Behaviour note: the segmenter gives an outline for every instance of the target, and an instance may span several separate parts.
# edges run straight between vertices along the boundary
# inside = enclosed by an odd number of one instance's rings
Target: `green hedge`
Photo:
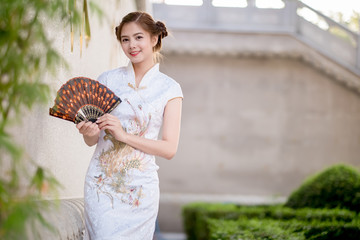
[[[183,215],[184,225],[188,240],[227,239],[301,239],[324,240],[336,239],[347,240],[360,239],[360,218],[358,214],[360,210],[360,172],[353,167],[339,164],[331,167],[309,178],[296,190],[292,193],[285,205],[267,206],[239,206],[232,204],[192,203],[183,207]]]
[[[267,219],[280,220],[288,220],[295,219],[306,222],[316,221],[321,222],[338,222],[349,223],[353,221],[353,219],[357,219],[357,213],[348,210],[334,209],[293,209],[281,206],[282,205],[266,206],[238,206],[234,204],[204,203],[191,203],[183,207],[183,215],[184,225],[188,240],[207,240],[210,236],[209,232],[210,232],[208,221],[209,219],[232,220],[236,220],[242,217],[267,220]]]
[[[187,235],[187,240],[207,239],[208,236],[206,219],[209,215],[213,216],[213,214],[226,215],[231,215],[235,212],[238,207],[236,205],[232,204],[210,203],[212,204],[204,203],[191,203],[184,206],[182,212],[185,231]],[[231,219],[236,219],[237,215],[235,218],[228,218]]]
[[[266,239],[270,240],[274,239],[279,239],[304,240],[305,238],[303,232],[298,232],[294,230],[296,228],[291,228],[282,226],[280,221],[276,220],[266,219],[249,219],[243,218],[239,220],[226,220],[210,219],[208,220],[209,226],[209,239],[214,240],[236,240],[240,239],[253,240],[261,240]]]
[[[306,179],[302,185],[290,195],[285,205],[292,208],[302,208],[306,207],[317,208],[345,208],[354,211],[360,212],[360,172],[355,168],[347,165],[339,164],[330,167],[313,176]]]
[[[210,219],[208,220],[209,228],[209,240],[231,240],[235,239],[258,240],[268,239],[267,240],[289,239],[294,240],[303,240],[307,239],[314,240],[356,240],[360,239],[360,225],[356,222],[347,223],[341,222],[327,222],[313,221],[309,222],[296,220],[284,220],[262,219],[253,219],[241,218],[238,220],[226,220]]]

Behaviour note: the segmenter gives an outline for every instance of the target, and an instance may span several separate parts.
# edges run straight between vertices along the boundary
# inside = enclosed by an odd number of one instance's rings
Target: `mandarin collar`
[[[126,69],[128,78],[128,86],[134,89],[135,90],[139,90],[147,88],[152,78],[155,74],[159,72],[159,63],[157,63],[151,68],[146,72],[141,81],[139,85],[139,87],[136,87],[135,79],[135,75],[133,66],[131,62],[130,61]]]

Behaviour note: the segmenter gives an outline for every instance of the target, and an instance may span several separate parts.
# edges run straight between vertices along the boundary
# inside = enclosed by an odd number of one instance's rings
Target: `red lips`
[[[133,51],[135,52],[130,52],[130,55],[134,57],[138,55],[140,52],[141,51]]]

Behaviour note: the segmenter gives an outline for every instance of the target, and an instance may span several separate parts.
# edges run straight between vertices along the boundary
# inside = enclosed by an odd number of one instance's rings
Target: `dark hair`
[[[136,12],[132,12],[123,17],[121,22],[115,29],[115,33],[117,37],[117,38],[121,43],[121,32],[124,25],[124,24],[134,22],[139,24],[145,31],[149,32],[151,36],[158,36],[158,40],[156,45],[153,48],[153,52],[156,53],[160,51],[162,46],[162,38],[168,36],[167,28],[166,27],[164,23],[160,21],[155,22],[151,15],[145,12],[138,11]]]

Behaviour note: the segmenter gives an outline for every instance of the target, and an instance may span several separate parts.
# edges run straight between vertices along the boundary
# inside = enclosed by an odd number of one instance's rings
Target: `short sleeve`
[[[98,82],[106,86],[107,86],[107,72],[105,72],[101,74],[97,79]]]
[[[166,97],[166,103],[171,100],[175,98],[183,98],[183,95],[181,87],[176,81],[169,89],[167,94]]]

